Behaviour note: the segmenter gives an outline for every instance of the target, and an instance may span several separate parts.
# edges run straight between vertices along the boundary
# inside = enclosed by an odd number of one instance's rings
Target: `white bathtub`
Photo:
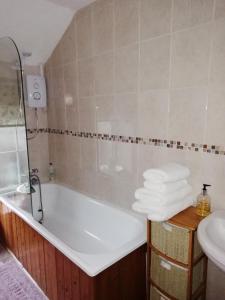
[[[25,196],[8,194],[0,197],[0,200],[28,223],[45,238],[90,276],[94,276],[110,266],[117,261],[142,245],[146,242],[146,225],[143,219],[129,212],[122,210],[104,202],[97,201],[63,186],[54,184],[43,184],[42,187],[44,214],[43,226],[33,219],[30,213],[30,205],[29,201]],[[34,209],[37,205],[37,192],[33,197]]]

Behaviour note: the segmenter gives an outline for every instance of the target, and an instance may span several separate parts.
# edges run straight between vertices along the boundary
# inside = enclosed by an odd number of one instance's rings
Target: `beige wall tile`
[[[223,86],[224,88],[225,80],[225,37],[224,39],[225,33],[225,20],[222,19],[215,22],[213,30],[213,41],[212,60],[211,77],[211,81],[214,85]]]
[[[136,0],[115,0],[115,35],[116,47],[120,47],[128,45],[137,42],[138,38],[138,1]]]
[[[111,3],[101,2],[95,2],[92,7],[93,11],[93,53],[96,55],[103,53],[103,52],[108,51],[113,49],[113,6]]]
[[[52,67],[56,67],[62,64],[63,62],[62,54],[62,50],[60,42],[59,42],[55,48],[52,54],[51,59],[51,65]]]
[[[98,95],[108,95],[113,93],[114,85],[113,67],[114,63],[114,57],[112,53],[108,53],[110,54],[105,54],[94,58],[94,74],[95,90],[95,94]]]
[[[115,97],[114,101],[115,105],[115,117],[113,125],[112,133],[115,134],[123,135],[128,136],[135,136],[137,131],[137,95],[135,94],[117,94]]]
[[[192,142],[202,143],[203,141],[204,129],[206,112],[207,96],[207,89],[201,88],[196,88],[192,89],[180,89],[171,91],[170,100],[169,126],[168,138],[174,140],[178,140],[182,139],[183,141]]]
[[[215,8],[215,19],[221,18],[225,18],[225,1],[223,0],[215,0],[216,3]]]
[[[140,74],[141,78],[140,79],[141,91],[152,89],[161,89],[168,88],[169,84],[169,69],[170,47],[170,39],[169,35],[164,37],[157,38],[150,41],[141,43]]]
[[[95,171],[97,170],[97,143],[95,139],[89,139],[83,138],[81,141],[81,168],[86,170]]]
[[[209,92],[209,97],[207,111],[207,126],[205,143],[208,144],[220,145],[225,146],[224,134],[225,122],[225,89],[220,88],[222,89],[211,88]]]
[[[141,16],[140,14],[141,22],[141,39],[146,39],[165,34],[170,32],[171,20],[171,13],[172,1],[170,0],[141,0]]]
[[[124,181],[124,180],[131,183],[133,182],[135,183],[137,179],[137,146],[132,144],[116,142],[114,148],[115,146],[115,156],[114,171],[115,175],[114,177]]]
[[[65,104],[66,122],[66,128],[69,130],[78,131],[79,127],[78,113],[78,109],[77,88],[77,66],[75,62],[72,62],[72,63],[64,65],[63,69],[64,85],[64,100]]]
[[[173,30],[175,31],[201,24],[209,21],[212,20],[213,12],[213,6],[214,0],[203,0],[205,1],[199,0],[174,0],[174,9],[173,26]]]
[[[67,146],[66,144],[67,149],[67,153],[69,157],[68,162],[68,167],[66,168],[70,169],[70,173],[71,177],[75,176],[72,174],[76,174],[76,169],[78,169],[80,168],[81,160],[81,143],[80,138],[72,136],[68,136],[67,135],[66,140]]]
[[[100,173],[97,173],[96,180],[97,178],[96,187],[97,189],[96,194],[97,198],[102,200],[104,201],[108,201],[113,202],[113,198],[112,196],[113,192],[113,188],[112,181],[111,177]]]
[[[46,89],[47,96],[47,100],[50,101],[53,96],[53,88],[52,73],[52,69],[50,64],[48,68],[45,68],[44,75],[45,75]]]
[[[99,173],[109,176],[114,177],[116,173],[115,166],[116,166],[115,161],[115,143],[110,141],[98,141],[98,169]]]
[[[66,129],[70,131],[79,131],[79,119],[78,106],[76,103],[76,106],[74,106],[66,105]]]
[[[155,138],[166,139],[167,137],[168,122],[169,112],[169,90],[160,90],[158,91],[151,91],[141,94],[138,103],[138,136],[141,136]]]
[[[175,34],[173,38],[173,50],[172,55],[173,59],[172,66],[172,87],[178,87],[197,86],[206,85],[208,82],[209,54],[210,46],[210,33],[211,29],[208,25],[204,25],[199,27]]]
[[[81,192],[92,198],[96,198],[98,192],[97,189],[98,185],[96,184],[98,183],[97,178],[98,172],[97,174],[96,170],[85,169],[81,169],[79,174],[80,175],[76,177],[75,186],[76,184],[76,189]]]
[[[224,156],[212,155],[208,155],[207,153],[203,153],[202,156],[202,177],[203,175],[202,182],[204,183],[211,184],[211,186],[209,190],[209,194],[211,197],[211,202],[212,208],[213,210],[218,209],[225,209],[224,195],[225,191],[224,179],[225,173],[225,167],[224,169],[225,160]]]
[[[183,164],[189,167],[191,173],[189,179],[188,177],[188,181],[192,187],[193,191],[192,190],[194,197],[195,195],[195,203],[197,199],[197,195],[199,195],[201,191],[203,183],[208,183],[203,181],[204,175],[203,177],[202,158],[202,154],[201,152],[191,151],[184,151],[185,159],[184,157]]]
[[[78,80],[79,88],[79,96],[82,97],[92,96],[94,93],[94,68],[93,59],[91,58],[92,59],[83,60],[79,61],[78,67],[79,69],[79,76]]]
[[[56,164],[56,150],[55,143],[56,145],[55,139],[56,141],[56,136],[54,135],[49,134],[48,137],[48,146],[49,152],[48,150],[49,154],[49,162],[52,162],[55,166]]]
[[[77,53],[78,59],[85,58],[89,58],[92,54],[92,33],[93,31],[91,13],[91,7],[89,6],[79,11],[76,16],[77,40],[76,44],[77,46]]]
[[[96,129],[98,133],[100,133],[111,134],[112,130],[113,123],[112,123],[115,116],[114,103],[114,97],[112,96],[98,96],[100,97],[96,97],[96,124],[97,128]]]
[[[47,107],[48,115],[48,127],[51,128],[56,128],[56,122],[57,124],[56,115],[56,108],[55,101],[56,101],[55,99],[51,99],[51,101],[48,100],[48,109]]]
[[[128,181],[122,181],[118,178],[115,178],[112,182],[112,202],[119,207],[130,210],[132,210],[131,206],[135,200],[134,198],[134,194],[136,187],[137,186]]]
[[[64,89],[63,82],[63,69],[62,65],[61,65],[52,69],[52,75],[51,77],[53,89],[53,97],[56,98],[62,98],[64,93],[63,87]]]
[[[72,63],[64,65],[63,68],[63,80],[64,96],[64,100],[66,104],[71,104],[76,103],[77,93],[77,66],[75,62],[72,62]]]
[[[69,63],[75,61],[76,59],[76,47],[75,40],[76,42],[75,31],[75,21],[74,18],[64,34],[60,43],[61,43],[61,50],[62,60],[63,64]]]
[[[94,97],[90,97],[88,98],[81,98],[79,101],[79,130],[82,131],[91,132],[95,132],[96,128],[96,112],[95,99]]]
[[[66,113],[64,99],[60,98],[56,98],[54,104],[55,102],[55,112],[56,118],[55,116],[56,125],[56,129],[66,130]]]
[[[132,45],[132,46],[124,48],[120,48],[120,49],[116,51],[115,66],[115,76],[116,92],[121,93],[126,93],[135,92],[137,91],[138,77],[138,46],[136,45]]]

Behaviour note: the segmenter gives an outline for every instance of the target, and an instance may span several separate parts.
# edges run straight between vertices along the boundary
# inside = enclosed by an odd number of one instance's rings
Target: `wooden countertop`
[[[197,230],[198,225],[200,222],[204,217],[202,217],[198,216],[196,212],[196,208],[191,206],[178,214],[171,218],[168,222],[174,225],[185,227],[191,230]]]

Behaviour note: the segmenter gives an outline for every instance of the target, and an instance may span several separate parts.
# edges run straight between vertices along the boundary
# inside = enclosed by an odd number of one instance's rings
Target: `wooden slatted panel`
[[[56,263],[56,257],[55,259],[56,254],[55,247],[51,245],[48,241],[45,240],[44,243],[45,263],[46,280],[46,284],[47,296],[48,296],[50,300],[60,300],[62,299],[58,299],[57,295],[58,291],[57,286],[57,282]]]
[[[59,300],[63,300],[65,299],[64,296],[64,255],[60,252],[56,250],[56,263],[57,281],[57,290],[58,294],[57,295]]]
[[[24,231],[25,243],[27,251],[26,253],[27,261],[27,271],[32,275],[31,263],[32,259],[30,249],[29,232],[29,227],[25,222],[24,224]]]
[[[29,234],[29,241],[31,257],[31,264],[32,276],[36,282],[40,285],[40,272],[39,265],[38,248],[37,235],[36,231],[35,231],[31,228],[30,227]]]
[[[71,281],[72,295],[72,299],[80,299],[80,292],[79,275],[79,269],[75,264],[71,262]]]
[[[17,238],[18,248],[18,259],[22,264],[22,254],[21,239],[20,221],[20,218],[19,217],[15,215],[15,219],[16,231]]]
[[[21,240],[21,244],[22,260],[23,265],[27,270],[27,262],[26,247],[25,237],[24,230],[24,222],[21,218],[20,221],[20,230]]]
[[[80,268],[79,273],[80,291],[80,299],[78,300],[100,300],[96,298],[95,299],[94,282],[91,277],[87,276]]]
[[[64,299],[67,300],[71,300],[72,298],[72,283],[71,285],[72,277],[71,263],[70,260],[66,257],[64,255],[64,262],[63,266],[64,270]]]
[[[41,235],[37,235],[38,247],[39,264],[40,274],[40,286],[42,290],[46,293],[46,280],[45,267],[45,263],[44,246],[44,240]]]
[[[120,278],[119,273],[119,269],[117,264],[115,264],[101,273],[96,277],[96,282],[97,288],[95,292],[95,299],[103,300],[105,299],[105,295],[107,295],[107,300],[112,300],[116,299],[117,295],[119,295],[120,291],[120,284],[118,279]],[[122,297],[121,300],[123,299]]]
[[[15,215],[13,212],[12,217],[12,227],[13,243],[13,247],[12,251],[17,258],[18,260],[18,243],[17,238],[16,223]]]

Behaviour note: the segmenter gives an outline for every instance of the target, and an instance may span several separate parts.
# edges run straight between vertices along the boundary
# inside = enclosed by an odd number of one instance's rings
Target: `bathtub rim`
[[[50,243],[60,251],[88,275],[91,277],[93,277],[99,274],[114,264],[146,243],[147,239],[145,222],[147,225],[147,220],[141,216],[139,217],[138,215],[123,208],[118,208],[118,206],[112,204],[105,201],[94,199],[79,192],[80,191],[74,191],[77,193],[87,197],[92,201],[117,209],[128,215],[132,216],[139,221],[143,225],[142,236],[140,234],[134,239],[122,246],[118,250],[108,254],[94,254],[92,255],[78,252],[70,247],[64,242],[53,234],[46,228],[35,220],[33,218],[31,214],[12,203],[10,200],[17,196],[27,198],[28,196],[20,194],[14,191],[8,193],[0,194],[0,201],[25,222],[41,235]],[[54,183],[45,183],[51,185],[53,184],[67,188],[74,192],[71,188],[62,184]],[[98,259],[98,263],[93,263],[93,258],[90,262],[90,257]]]

